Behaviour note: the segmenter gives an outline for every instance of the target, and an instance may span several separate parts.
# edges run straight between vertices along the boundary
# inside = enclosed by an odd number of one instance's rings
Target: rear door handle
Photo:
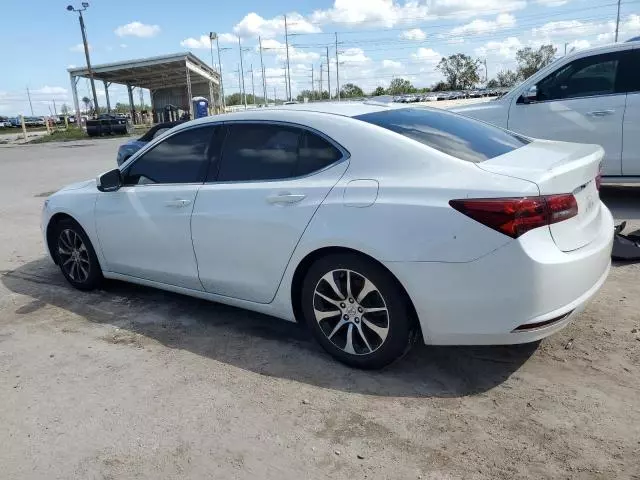
[[[276,194],[273,194],[267,197],[267,202],[273,204],[291,204],[299,202],[307,196],[303,194],[296,194],[288,192],[281,192]]]
[[[587,115],[595,117],[601,117],[611,115],[615,113],[615,110],[611,109],[606,109],[608,110],[601,110],[588,112]]]
[[[165,202],[165,207],[180,208],[185,207],[191,204],[191,200],[185,199],[176,199],[169,201]]]

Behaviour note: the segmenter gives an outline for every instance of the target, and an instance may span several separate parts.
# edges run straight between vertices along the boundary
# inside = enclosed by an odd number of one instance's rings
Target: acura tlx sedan
[[[415,337],[433,345],[512,344],[539,340],[565,327],[602,285],[609,271],[613,232],[613,217],[599,199],[599,167],[604,152],[599,146],[535,140],[442,110],[366,103],[347,102],[295,105],[209,117],[181,124],[148,143],[117,169],[54,193],[45,203],[41,225],[49,251],[69,283],[82,290],[94,289],[105,278],[128,281],[249,309],[292,321],[304,321],[323,348],[343,363],[363,368],[381,368],[404,354]]]

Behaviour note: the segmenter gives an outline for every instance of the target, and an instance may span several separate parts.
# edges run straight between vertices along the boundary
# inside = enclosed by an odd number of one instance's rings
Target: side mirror
[[[100,175],[97,179],[97,187],[99,191],[104,192],[111,192],[119,190],[123,183],[122,178],[121,172],[119,169],[115,169]]]
[[[522,103],[526,104],[534,102],[537,100],[537,94],[538,94],[536,85],[533,85],[523,92],[520,98]]]

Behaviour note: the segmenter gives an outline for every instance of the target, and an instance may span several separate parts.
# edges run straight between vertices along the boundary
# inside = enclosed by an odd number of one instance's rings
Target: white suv
[[[476,118],[532,137],[573,142],[599,144],[606,150],[601,172],[606,181],[640,181],[640,42],[628,42],[579,51],[561,58],[538,72],[495,101],[451,109],[458,113]]]

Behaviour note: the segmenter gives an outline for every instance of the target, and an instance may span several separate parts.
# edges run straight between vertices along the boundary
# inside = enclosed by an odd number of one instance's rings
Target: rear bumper
[[[547,228],[532,230],[518,239],[473,262],[460,263],[412,262],[389,262],[385,263],[405,287],[417,311],[425,343],[443,345],[511,344],[536,341],[560,330],[579,314],[605,281],[609,273],[614,221],[608,209],[601,203],[602,212],[597,237],[588,245],[571,253],[558,250]],[[542,323],[549,320],[556,320],[527,330],[527,325]],[[526,330],[516,330],[520,326]]]

